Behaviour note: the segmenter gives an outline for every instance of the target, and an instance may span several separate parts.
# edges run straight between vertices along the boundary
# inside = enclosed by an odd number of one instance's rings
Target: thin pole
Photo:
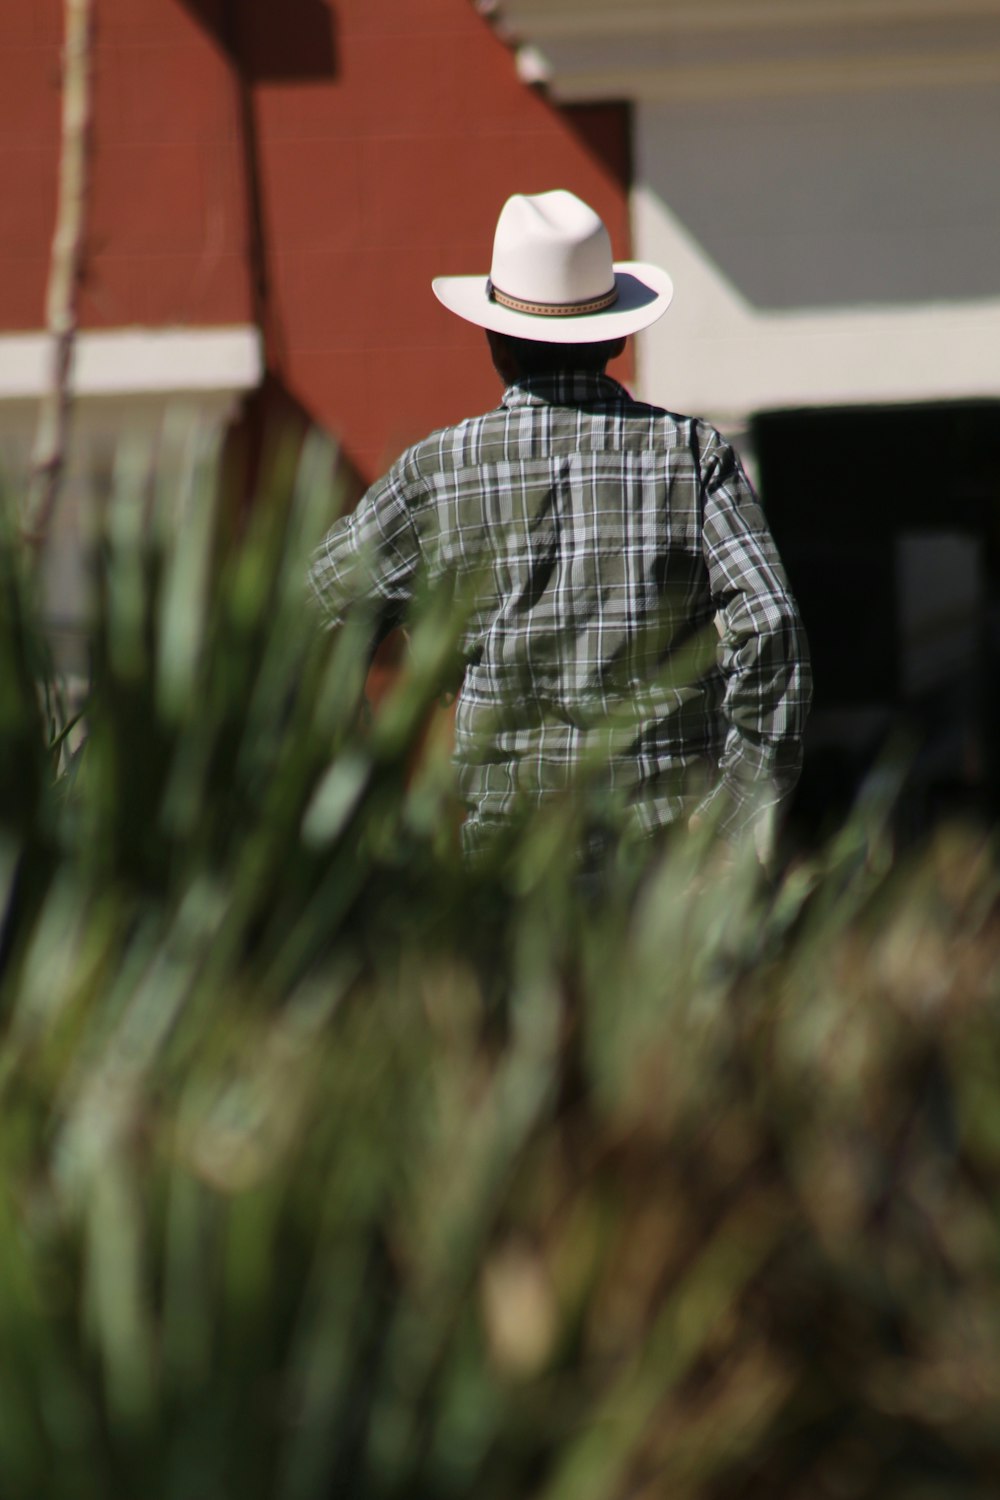
[[[56,224],[52,245],[45,317],[51,340],[52,373],[50,387],[41,400],[24,524],[25,538],[38,546],[45,540],[56,507],[66,465],[72,401],[71,374],[78,318],[78,291],[84,264],[91,114],[92,52],[94,0],[64,0],[64,33],[61,142]]]

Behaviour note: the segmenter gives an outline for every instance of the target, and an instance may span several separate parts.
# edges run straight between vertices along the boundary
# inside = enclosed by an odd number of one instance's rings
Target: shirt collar
[[[541,405],[552,405],[578,407],[599,404],[618,404],[631,402],[631,398],[625,388],[611,377],[583,371],[566,371],[557,373],[524,377],[511,385],[504,392],[502,406],[509,409]]]

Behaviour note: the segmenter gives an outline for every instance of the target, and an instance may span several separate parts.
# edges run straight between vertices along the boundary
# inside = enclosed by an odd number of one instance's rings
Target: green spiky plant
[[[58,1500],[322,1500],[826,1500],[991,1500],[1000,1490],[1000,875],[987,830],[944,828],[918,857],[893,858],[882,800],[869,794],[828,848],[763,883],[752,858],[720,872],[706,836],[645,860],[626,847],[600,890],[578,880],[572,852],[584,810],[570,800],[514,829],[489,862],[463,866],[446,748],[426,722],[453,662],[460,627],[440,598],[425,601],[396,682],[372,714],[364,713],[365,621],[327,637],[309,617],[304,562],[337,505],[330,453],[313,442],[246,515],[229,501],[212,454],[194,441],[181,475],[152,480],[146,455],[123,447],[111,496],[94,522],[91,673],[80,725],[60,721],[33,570],[10,525],[0,548],[0,879],[4,896],[0,992],[0,1495]]]

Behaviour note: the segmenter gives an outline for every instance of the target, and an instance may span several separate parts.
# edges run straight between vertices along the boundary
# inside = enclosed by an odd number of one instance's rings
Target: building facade
[[[89,93],[74,372],[73,467],[55,541],[72,576],[74,491],[105,472],[124,428],[154,431],[179,403],[216,428],[236,423],[252,445],[271,422],[315,423],[338,438],[356,485],[370,480],[414,437],[494,403],[498,391],[478,331],[447,315],[429,292],[432,275],[486,268],[497,211],[509,192],[571,187],[606,217],[617,255],[655,260],[672,271],[676,300],[617,371],[650,400],[707,415],[735,439],[758,482],[807,618],[818,670],[811,759],[824,785],[854,786],[895,725],[912,724],[929,797],[970,788],[994,802],[1000,764],[1000,501],[996,458],[1000,440],[1000,8],[991,0],[443,0],[63,0],[7,0],[0,22],[0,463],[14,477],[30,466],[40,397],[51,380],[46,307],[61,186],[64,19],[72,4],[90,4]],[[55,588],[72,614],[73,588]]]
[[[517,76],[514,56],[464,0],[162,0],[91,0],[89,136],[75,383],[79,434],[117,431],[128,400],[133,414],[185,393],[204,409],[233,411],[249,392],[264,387],[339,438],[361,478],[369,479],[417,435],[495,402],[496,384],[477,337],[442,310],[430,292],[431,276],[483,265],[500,205],[511,191],[568,185],[602,211],[623,254],[629,246],[627,112],[618,103],[558,107]],[[58,200],[65,0],[7,0],[0,21],[0,428],[8,459],[31,441],[31,406],[48,380],[46,304]]]

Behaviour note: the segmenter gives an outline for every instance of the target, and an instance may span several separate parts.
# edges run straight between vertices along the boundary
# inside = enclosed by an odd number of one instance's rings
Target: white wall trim
[[[154,330],[137,328],[78,334],[75,347],[72,387],[76,397],[247,392],[259,385],[264,372],[260,331],[251,325],[218,328]],[[50,389],[53,348],[52,336],[44,332],[0,335],[0,401],[38,399]]]
[[[738,425],[755,412],[790,407],[867,403],[880,404],[1000,397],[1000,298],[885,307],[813,309],[774,312],[755,309],[721,273],[683,225],[655,193],[640,185],[631,194],[635,255],[668,267],[678,289],[668,314],[637,340],[637,387],[643,397],[673,409],[707,415],[723,426]]]
[[[639,67],[623,62],[617,66],[586,59],[560,64],[538,46],[519,47],[515,58],[521,82],[545,85],[556,102],[569,104],[634,98],[649,102],[750,99],[813,96],[822,93],[845,95],[919,89],[941,91],[1000,83],[1000,48],[959,51],[937,56],[900,52],[888,57],[859,57],[850,53],[820,59],[768,61],[722,61],[718,64],[658,65]]]
[[[853,26],[873,31],[892,26],[919,27],[945,18],[951,25],[996,17],[996,0],[807,0],[664,0],[551,0],[474,0],[477,9],[489,18],[503,39],[536,42],[556,38],[671,37],[684,32],[784,31],[791,27],[816,30]]]
[[[569,103],[627,98],[635,101],[675,102],[679,99],[736,99],[920,88],[942,90],[1000,80],[1000,11],[995,0],[614,0],[474,0],[514,52],[523,81],[545,85],[554,101]]]

